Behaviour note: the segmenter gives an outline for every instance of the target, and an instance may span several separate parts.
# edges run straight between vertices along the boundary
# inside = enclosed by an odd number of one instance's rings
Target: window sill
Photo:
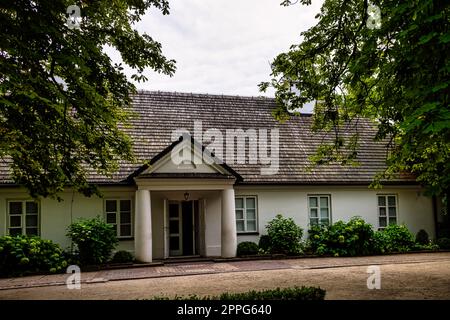
[[[123,238],[118,238],[119,241],[127,241],[134,240],[134,237],[121,237]]]
[[[259,232],[237,232],[237,235],[259,235]]]

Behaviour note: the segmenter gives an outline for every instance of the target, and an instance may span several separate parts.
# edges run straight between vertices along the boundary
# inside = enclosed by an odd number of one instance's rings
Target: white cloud
[[[136,26],[141,33],[145,32],[161,43],[166,57],[177,60],[177,70],[173,78],[150,71],[145,73],[150,81],[136,84],[139,89],[252,96],[265,95],[271,96],[274,92],[260,93],[257,86],[261,81],[270,80],[270,63],[276,55],[289,49],[290,45],[300,43],[300,33],[316,23],[314,17],[319,11],[322,1],[314,1],[311,6],[294,5],[289,7],[280,6],[281,0],[209,0],[171,0],[170,15],[164,16],[155,9],[150,10]],[[107,50],[115,62],[119,62],[119,55],[111,49]],[[131,70],[126,69],[128,76],[132,74]]]

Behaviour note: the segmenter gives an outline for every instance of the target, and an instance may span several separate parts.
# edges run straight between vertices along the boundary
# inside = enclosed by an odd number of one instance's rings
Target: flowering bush
[[[385,234],[379,238],[383,239],[384,243],[380,243],[383,247],[385,253],[392,252],[405,252],[409,251],[414,248],[415,244],[414,236],[408,229],[405,225],[389,225],[384,229],[377,232]]]
[[[38,237],[30,237],[22,235],[16,236],[8,236],[0,237],[0,277],[14,276],[18,276],[35,273],[46,272],[55,273],[61,271],[68,266],[62,248],[58,245],[49,240],[45,240]]]
[[[374,233],[372,226],[359,217],[354,217],[348,222],[339,221],[330,226],[312,226],[309,232],[309,240],[310,246],[313,252],[320,255],[347,256],[367,255],[372,253],[372,240]]]
[[[68,232],[67,236],[76,244],[78,251],[80,262],[85,265],[106,263],[110,258],[112,251],[118,243],[116,232],[113,227],[114,226],[108,224],[98,217],[93,219],[82,219],[79,221],[71,224],[68,228]]]

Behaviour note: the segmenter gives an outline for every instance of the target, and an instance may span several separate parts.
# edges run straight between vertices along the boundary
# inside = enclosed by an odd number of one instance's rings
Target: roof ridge
[[[274,97],[262,96],[252,96],[238,95],[222,94],[200,93],[171,91],[157,90],[153,90],[139,89],[136,94],[157,94],[164,95],[181,96],[204,97],[230,98],[236,98],[250,100],[265,100],[274,101],[275,99]]]

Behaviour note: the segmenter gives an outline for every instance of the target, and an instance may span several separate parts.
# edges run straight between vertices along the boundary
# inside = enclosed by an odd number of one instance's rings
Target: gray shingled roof
[[[225,129],[263,129],[278,128],[280,133],[280,161],[278,175],[260,175],[260,165],[226,163],[243,178],[241,184],[370,184],[374,175],[385,167],[386,148],[384,143],[372,141],[377,129],[369,120],[360,120],[358,130],[361,137],[358,158],[359,166],[322,165],[311,171],[304,170],[309,165],[308,156],[313,154],[322,141],[328,137],[325,133],[315,134],[311,132],[312,117],[308,115],[294,116],[282,124],[272,118],[271,112],[275,107],[275,100],[271,98],[178,93],[168,92],[139,92],[134,98],[133,108],[136,115],[131,121],[132,127],[126,130],[131,136],[134,143],[134,150],[138,163],[121,162],[120,170],[111,178],[100,176],[92,172],[88,178],[94,183],[116,183],[123,182],[142,167],[143,163],[154,158],[171,144],[171,134],[174,129],[184,128],[193,133],[194,120],[202,120],[203,129],[216,128],[225,133]],[[7,163],[0,163],[0,183],[11,183]],[[391,182],[395,183],[411,183],[415,180],[409,175],[405,175]]]

